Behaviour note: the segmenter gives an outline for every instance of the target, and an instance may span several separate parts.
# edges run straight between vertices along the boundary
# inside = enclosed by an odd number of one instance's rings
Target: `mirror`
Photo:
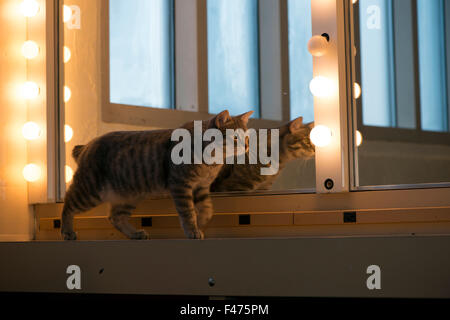
[[[251,192],[278,191],[312,192],[315,187],[315,167],[313,153],[300,150],[307,147],[308,124],[314,121],[313,98],[309,90],[309,83],[312,77],[312,58],[307,49],[307,43],[311,36],[311,17],[310,0],[106,0],[100,1],[75,0],[64,2],[64,23],[61,31],[64,35],[64,53],[66,172],[67,187],[71,182],[71,177],[77,166],[71,154],[75,145],[83,145],[95,138],[111,131],[146,130],[176,128],[188,121],[208,119],[226,109],[232,116],[254,110],[249,126],[258,130],[278,128],[283,135],[280,152],[280,169],[275,178],[271,176],[260,190],[255,187],[238,190]],[[290,122],[303,116],[303,125]]]

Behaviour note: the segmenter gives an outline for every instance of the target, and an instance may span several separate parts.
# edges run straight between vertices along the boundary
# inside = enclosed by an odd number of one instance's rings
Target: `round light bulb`
[[[65,23],[69,21],[71,19],[72,15],[72,10],[69,6],[65,5],[63,5],[63,22]]]
[[[34,182],[40,179],[41,175],[41,170],[39,166],[35,164],[29,164],[25,166],[22,173],[25,180],[29,182]]]
[[[355,99],[356,99],[360,98],[361,94],[361,88],[359,84],[355,82],[354,85],[354,93]]]
[[[356,4],[358,0],[352,0],[352,3],[355,4]]]
[[[70,141],[72,139],[73,135],[73,130],[69,125],[65,125],[64,128],[64,138],[66,143]]]
[[[21,94],[24,99],[33,99],[37,97],[38,97],[39,93],[40,90],[38,85],[34,82],[28,81],[24,83],[21,88]]]
[[[64,53],[63,51],[64,59],[64,63],[66,63],[70,60],[71,56],[71,52],[69,48],[65,46],[64,47]]]
[[[310,139],[313,144],[318,147],[324,147],[330,144],[332,136],[332,134],[331,130],[327,127],[323,125],[318,125],[313,128],[310,133]]]
[[[21,51],[23,56],[27,59],[32,59],[36,57],[39,53],[39,47],[36,42],[32,41],[26,41],[22,46]]]
[[[361,133],[357,130],[356,131],[356,146],[358,147],[362,144],[363,138]]]
[[[308,50],[310,54],[316,57],[320,57],[324,55],[325,55],[328,50],[329,46],[329,43],[325,37],[320,35],[314,35],[308,42]]]
[[[36,140],[41,134],[41,130],[39,126],[39,125],[34,122],[28,122],[24,124],[22,128],[22,133],[23,137],[27,140]]]
[[[64,87],[64,102],[68,102],[70,100],[71,96],[71,91],[69,87],[65,86]]]
[[[73,171],[71,167],[67,165],[65,167],[65,182],[68,183],[71,181],[72,181],[74,172]]]
[[[32,17],[36,15],[38,13],[39,9],[39,5],[36,0],[24,0],[21,4],[21,10],[24,16],[27,17]]]
[[[318,77],[313,78],[310,83],[310,90],[312,94],[316,97],[322,98],[331,96],[333,94],[334,90],[334,86],[333,81],[328,78],[321,76],[316,76]]]

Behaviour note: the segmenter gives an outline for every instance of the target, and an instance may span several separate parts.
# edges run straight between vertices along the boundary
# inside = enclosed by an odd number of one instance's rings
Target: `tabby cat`
[[[246,165],[238,164],[224,165],[218,176],[211,186],[211,192],[241,191],[262,190],[268,190],[288,162],[301,158],[307,159],[313,157],[315,153],[315,149],[310,140],[309,135],[313,127],[313,123],[303,125],[303,118],[299,117],[284,125],[279,128],[279,169],[277,173],[273,175],[261,175],[260,170],[263,165],[261,163],[253,164],[249,164],[249,157],[246,155]],[[270,130],[268,130],[268,143],[270,146]]]
[[[73,181],[66,194],[62,217],[61,234],[65,240],[76,240],[76,234],[73,229],[74,214],[86,211],[104,202],[111,203],[110,220],[114,227],[131,239],[148,239],[148,234],[143,230],[137,230],[128,221],[131,211],[135,209],[138,202],[150,194],[170,192],[186,236],[191,239],[203,239],[203,231],[213,214],[212,203],[209,194],[210,186],[224,165],[218,164],[173,164],[171,157],[171,150],[178,143],[171,140],[173,129],[165,130],[112,132],[96,138],[84,146],[76,146],[72,153],[79,166],[73,177]],[[252,111],[232,118],[226,110],[209,120],[202,121],[202,131],[217,127],[225,138],[226,129],[247,129],[247,123]],[[194,122],[190,122],[182,126],[193,135]],[[208,143],[203,141],[203,150]]]

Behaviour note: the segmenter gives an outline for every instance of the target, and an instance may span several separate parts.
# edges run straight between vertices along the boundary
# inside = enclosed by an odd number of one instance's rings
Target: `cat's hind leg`
[[[61,234],[63,239],[66,240],[76,240],[77,236],[73,228],[73,221],[75,213],[80,210],[74,210],[74,208],[64,204],[64,207],[62,212],[61,221]]]
[[[75,180],[69,189],[66,193],[64,201],[64,205],[61,218],[61,234],[64,240],[76,240],[77,236],[74,230],[73,225],[74,215],[88,210],[96,206],[101,203],[100,197],[98,195],[91,193],[87,193]]]
[[[132,211],[137,207],[132,204],[112,204],[111,210],[110,214],[109,219],[115,228],[121,232],[130,239],[137,240],[145,239],[149,239],[149,236],[147,232],[143,230],[138,230],[128,221]]]
[[[194,203],[197,210],[197,223],[199,227],[203,232],[213,215],[213,205],[210,196],[209,186],[207,187],[203,187],[199,188],[194,191]]]

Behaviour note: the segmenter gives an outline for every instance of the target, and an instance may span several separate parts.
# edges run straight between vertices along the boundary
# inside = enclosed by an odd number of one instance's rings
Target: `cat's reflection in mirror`
[[[315,147],[311,142],[309,136],[313,127],[313,123],[303,124],[303,118],[299,117],[279,127],[279,169],[277,173],[272,175],[261,175],[261,168],[266,165],[259,162],[255,164],[249,164],[249,155],[246,156],[246,164],[232,164],[223,166],[218,176],[211,186],[211,192],[251,191],[258,190],[269,190],[281,171],[289,162],[299,159],[311,159],[315,154]],[[270,129],[267,134],[270,134]]]

